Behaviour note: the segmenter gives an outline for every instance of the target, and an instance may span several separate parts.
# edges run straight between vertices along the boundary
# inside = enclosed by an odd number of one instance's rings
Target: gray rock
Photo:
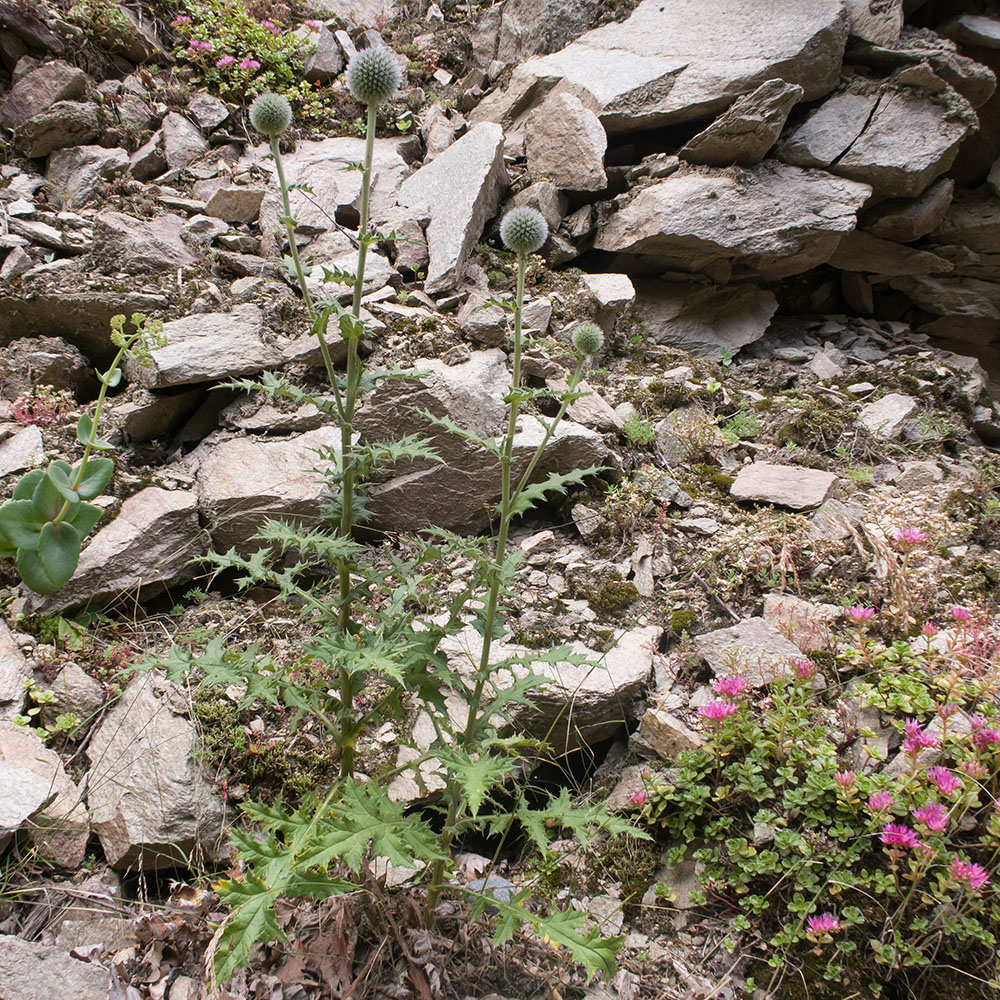
[[[227,233],[230,225],[218,218],[210,217],[206,215],[195,215],[184,224],[182,231],[184,237],[192,244],[200,244],[207,246],[215,239]]]
[[[558,189],[574,191],[598,191],[608,186],[603,164],[607,143],[606,133],[597,115],[576,96],[567,92],[551,94],[532,115],[527,126],[525,143],[529,174],[536,179],[550,180]]]
[[[899,40],[903,24],[903,0],[847,0],[847,10],[851,34],[880,46],[894,46]]]
[[[759,163],[776,142],[793,107],[803,96],[803,88],[780,79],[774,79],[765,82],[752,92],[740,97],[706,129],[688,141],[678,154],[681,159],[694,163],[721,166],[736,164],[747,165]]]
[[[84,96],[89,79],[83,71],[59,60],[53,60],[34,69],[18,79],[4,97],[0,107],[0,127],[13,130],[24,124],[29,119],[42,112],[58,101],[79,99]]]
[[[737,97],[776,76],[803,88],[805,100],[814,100],[833,89],[838,81],[848,27],[842,0],[820,0],[807,4],[774,5],[730,0],[675,0],[667,5],[655,0],[643,0],[628,19],[591,30],[558,52],[528,61],[516,69],[508,89],[493,95],[477,108],[472,120],[503,122],[537,101],[562,80],[573,92],[586,91],[598,101],[599,115],[608,132],[631,131],[711,116],[725,110]]]
[[[816,541],[839,541],[850,537],[852,528],[859,524],[864,515],[864,509],[855,504],[848,504],[835,499],[828,499],[816,510],[811,519],[809,529],[809,537]]]
[[[733,626],[693,637],[695,651],[702,657],[717,676],[725,676],[735,673],[741,673],[752,687],[760,687],[790,673],[790,664],[793,659],[801,657],[799,648],[762,618],[756,617],[740,622]]]
[[[204,392],[201,388],[183,389],[173,392],[153,392],[135,388],[125,396],[114,399],[106,409],[109,422],[120,430],[128,441],[141,443],[169,437],[194,410],[203,399]]]
[[[91,392],[96,395],[97,383],[92,367],[80,351],[60,338],[43,336],[21,338],[0,351],[0,363],[4,371],[4,395],[13,400],[37,386],[50,386],[58,390],[68,390],[76,396]]]
[[[306,56],[304,64],[304,75],[307,82],[327,82],[334,79],[344,69],[345,63],[344,55],[333,33],[326,27],[322,25],[314,35],[311,31],[306,40],[316,48]]]
[[[827,352],[822,352],[813,356],[807,364],[807,367],[822,381],[836,378],[843,374],[844,369]]]
[[[46,156],[54,150],[91,143],[99,134],[102,126],[96,105],[90,102],[59,101],[26,121],[15,131],[14,144],[29,158],[38,158]]]
[[[76,869],[83,860],[90,833],[89,819],[80,789],[70,780],[57,753],[47,748],[32,729],[3,720],[0,724],[0,767],[5,777],[0,783],[4,790],[4,798],[10,798],[7,809],[13,808],[24,815],[17,827],[25,834],[40,856],[60,868]],[[0,823],[0,842],[11,830],[10,821],[13,817],[7,815]],[[41,800],[37,801],[37,786],[31,782],[32,777],[41,782]],[[17,796],[16,789],[23,789],[28,795],[23,799]]]
[[[25,697],[25,687],[24,682],[30,675],[30,669],[13,636],[5,624],[0,623],[0,721],[5,721],[21,713]]]
[[[45,686],[55,695],[55,701],[42,705],[39,717],[45,726],[54,723],[61,714],[73,712],[83,724],[91,721],[102,705],[105,699],[103,685],[84,671],[77,663],[70,661],[58,672],[52,682]]]
[[[162,142],[163,156],[169,169],[183,169],[208,150],[209,146],[200,129],[183,116],[174,112],[169,112],[162,121]]]
[[[512,0],[491,16],[489,10],[481,17],[474,43],[477,58],[485,69],[495,59],[507,64],[515,64],[534,54],[555,52],[563,48],[568,42],[582,34],[591,26],[600,7],[598,0]]]
[[[869,233],[856,230],[845,235],[829,261],[830,265],[844,271],[858,271],[882,275],[910,275],[947,273],[953,270],[953,264],[933,253],[914,249],[892,241],[881,239]]]
[[[661,267],[682,272],[701,271],[725,281],[735,261],[741,271],[755,272],[766,278],[781,278],[806,271],[830,259],[843,234],[855,228],[857,211],[871,194],[870,186],[823,173],[769,162],[742,171],[738,179],[733,172],[680,172],[641,190],[602,227],[595,242],[596,249],[638,255]]]
[[[163,147],[163,130],[157,130],[149,140],[132,154],[130,158],[130,171],[135,180],[146,181],[153,180],[168,169]]]
[[[187,247],[181,236],[186,220],[179,216],[168,214],[148,220],[140,220],[116,211],[104,211],[94,217],[94,235],[99,257],[106,267],[129,274],[148,272],[174,271],[196,263],[197,259]]]
[[[198,747],[195,729],[187,714],[188,698],[183,692],[154,674],[136,677],[96,729],[86,752],[91,764],[88,774],[88,795],[93,829],[99,835],[105,856],[113,868],[121,870],[140,865],[146,869],[167,868],[199,860],[208,864],[226,858],[224,808],[215,789],[202,775],[192,756]]]
[[[500,346],[506,341],[507,335],[508,314],[502,307],[480,296],[472,295],[463,305],[459,311],[457,319],[463,334],[470,339],[488,346]]]
[[[228,106],[221,100],[205,92],[200,92],[189,98],[187,102],[187,109],[203,132],[208,133],[220,126],[229,116],[230,112]]]
[[[906,243],[912,242],[934,231],[942,223],[952,202],[955,183],[949,178],[940,178],[916,199],[890,199],[863,213],[859,222],[861,228],[880,238]]]
[[[313,267],[313,272],[307,279],[307,285],[314,296],[332,295],[345,304],[350,301],[353,294],[353,285],[322,283],[323,268],[345,271],[352,275],[357,272],[358,254],[357,248],[347,234],[339,231],[332,231],[321,235],[309,243],[304,255]],[[371,246],[367,252],[363,288],[364,295],[378,290],[390,283],[399,284],[399,275],[385,256]]]
[[[617,311],[625,308],[635,300],[636,294],[633,283],[627,274],[613,273],[585,274],[581,278],[588,291],[595,299],[600,310],[610,310]]]
[[[643,714],[637,735],[637,740],[641,745],[654,753],[663,760],[673,761],[681,751],[692,750],[702,746],[704,741],[699,733],[691,729],[671,712],[663,708],[650,708]]]
[[[730,495],[736,500],[750,500],[785,506],[795,510],[803,510],[819,506],[827,499],[837,483],[837,476],[833,473],[797,466],[787,466],[761,462],[755,462],[741,468],[730,490]]]
[[[897,488],[903,491],[912,491],[922,489],[944,480],[944,472],[935,461],[910,461],[902,463],[902,470],[896,481]]]
[[[10,437],[0,442],[0,477],[36,467],[44,461],[45,454],[41,432],[37,426],[29,425],[19,430]]]
[[[815,604],[792,595],[771,592],[764,597],[763,618],[804,653],[829,648],[833,640],[832,627],[842,614],[840,608],[831,604]]]
[[[314,521],[320,515],[327,484],[315,470],[321,464],[318,449],[333,449],[339,447],[339,429],[324,427],[286,440],[244,437],[204,442],[187,457],[186,465],[196,472],[196,488],[202,512],[215,548],[222,552],[234,546],[247,550],[259,548],[260,544],[247,541],[268,517]]]
[[[709,360],[718,361],[723,349],[736,354],[742,347],[761,339],[779,305],[773,293],[748,284],[723,287],[646,279],[636,281],[637,296],[633,309],[635,316],[646,327],[653,342],[677,347]]]
[[[11,284],[33,267],[35,263],[31,256],[18,245],[8,253],[0,266],[0,282]]]
[[[240,186],[219,188],[208,200],[205,211],[207,215],[215,217],[231,223],[251,223],[257,219],[265,193],[264,189],[258,189]]]
[[[503,161],[503,132],[497,125],[485,123],[475,127],[432,161],[403,182],[396,197],[400,205],[430,216],[431,221],[426,230],[430,263],[424,284],[429,295],[452,290],[461,279],[463,266],[471,250],[481,235],[486,221],[496,213],[508,179]]]
[[[122,149],[106,149],[100,146],[82,145],[64,149],[58,149],[49,156],[45,174],[49,187],[49,197],[54,204],[62,208],[73,208],[87,201],[94,193],[100,182],[109,180],[128,171],[130,160],[128,154]]]
[[[503,216],[513,208],[525,206],[540,212],[548,225],[551,234],[559,228],[568,204],[567,198],[551,181],[538,181],[515,193],[503,206],[500,214]]]
[[[917,409],[918,403],[916,399],[907,395],[896,393],[891,393],[863,407],[857,421],[874,436],[889,439],[898,437],[902,432],[904,425]]]
[[[104,998],[110,989],[109,972],[101,966],[73,958],[65,950],[9,935],[0,935],[0,994],[8,1000],[50,1000],[54,997]]]
[[[987,17],[967,14],[959,17],[945,28],[944,33],[955,41],[968,45],[991,49],[1000,49],[1000,21]]]
[[[341,20],[351,27],[370,27],[381,21],[390,21],[399,13],[402,6],[399,0],[306,0],[305,13],[309,16],[333,17]]]
[[[567,410],[568,418],[578,424],[602,432],[621,431],[622,421],[615,411],[599,393],[584,379],[578,383],[576,391],[586,394],[570,404]],[[564,377],[546,379],[546,385],[556,393],[568,391],[568,382]]]
[[[56,594],[48,596],[30,595],[26,604],[32,614],[50,614],[89,604],[98,605],[127,591],[136,592],[145,598],[155,596],[172,584],[190,580],[197,570],[190,563],[205,552],[204,536],[199,528],[197,498],[189,491],[170,491],[149,486],[125,500],[116,518],[100,529],[83,551],[76,571],[70,581]]]
[[[263,314],[257,305],[236,305],[230,313],[198,313],[164,324],[163,333],[167,342],[165,347],[152,351],[152,364],[149,368],[127,362],[126,373],[130,379],[147,388],[183,385],[254,373],[280,364],[281,356],[277,348],[264,343],[262,337],[264,329]]]

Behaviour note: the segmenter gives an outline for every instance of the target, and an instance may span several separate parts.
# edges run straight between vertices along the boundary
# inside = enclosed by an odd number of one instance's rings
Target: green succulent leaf
[[[37,553],[40,564],[46,575],[57,590],[66,584],[72,576],[78,565],[82,541],[79,533],[74,525],[64,521],[58,524],[51,522],[45,524],[40,531]]]
[[[37,548],[39,534],[44,522],[35,515],[32,500],[12,500],[0,506],[0,530],[13,546],[20,550],[33,550]]]
[[[93,419],[89,414],[83,413],[80,417],[78,422],[76,435],[79,442],[85,445],[90,445],[93,449],[100,450],[110,450],[113,446],[106,441],[96,438],[90,440],[94,432],[94,424]]]
[[[79,497],[84,500],[91,500],[102,494],[114,474],[114,463],[111,459],[103,458],[93,458],[88,461],[76,490]]]
[[[65,504],[69,501],[71,513],[74,506],[80,502],[76,500],[67,500],[50,477],[46,474],[38,483],[33,493],[31,503],[36,519],[41,522],[51,521],[58,517]]]
[[[48,479],[58,492],[65,502],[76,503],[81,499],[80,495],[72,486],[69,467],[64,462],[52,462],[46,474]]]
[[[12,499],[17,500],[30,500],[38,483],[45,475],[45,470],[39,469],[35,469],[25,474],[16,485],[13,492]]]
[[[73,526],[79,534],[82,540],[88,536],[104,512],[99,507],[86,503],[81,503],[76,508],[71,510],[64,522]]]

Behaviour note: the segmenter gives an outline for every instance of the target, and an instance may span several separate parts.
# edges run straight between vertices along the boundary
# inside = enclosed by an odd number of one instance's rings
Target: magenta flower
[[[948,820],[948,811],[939,803],[931,803],[913,810],[913,818],[918,825],[922,825],[932,832],[942,832],[946,829]]]
[[[858,623],[872,619],[876,613],[876,609],[872,607],[860,606],[855,605],[846,610],[847,615],[854,621]]]
[[[894,541],[903,547],[911,548],[927,541],[927,535],[925,531],[921,529],[911,527],[898,530],[894,536]]]
[[[916,849],[920,843],[917,833],[911,828],[903,824],[887,823],[882,829],[880,837],[882,843],[892,847],[900,847],[906,849]]]
[[[260,62],[252,58],[246,57],[239,64],[239,68],[243,70],[255,70],[260,68],[261,64]]]
[[[723,695],[730,698],[738,698],[745,692],[748,687],[748,683],[745,677],[735,674],[727,677],[719,678],[713,683],[713,689],[716,694]]]
[[[713,700],[699,707],[698,712],[703,718],[714,721],[719,721],[732,715],[738,711],[738,706],[731,702],[724,700]]]
[[[835,772],[834,779],[837,784],[846,789],[856,787],[856,777],[853,769]]]
[[[807,926],[809,934],[815,936],[837,932],[842,928],[839,919],[830,913],[817,914],[807,918]]]
[[[640,807],[646,804],[647,798],[647,792],[643,789],[638,789],[630,792],[627,799],[633,804]]]
[[[955,858],[952,862],[949,870],[953,877],[959,881],[967,883],[972,890],[978,890],[990,883],[987,872],[982,866]]]
[[[988,773],[986,767],[977,761],[964,761],[958,765],[961,770],[970,777],[976,779],[983,778]]]
[[[950,796],[963,787],[962,781],[954,775],[947,768],[940,766],[935,766],[930,768],[926,772],[928,779],[932,781],[943,794]]]
[[[816,666],[811,660],[804,658],[796,658],[791,660],[791,666],[796,675],[804,680],[811,680],[816,674]]]
[[[236,61],[234,56],[230,55],[226,55],[219,58],[216,62],[216,66],[220,68],[230,65]]]
[[[183,15],[178,15],[171,23],[172,25],[177,26],[186,24],[190,23],[191,19],[189,16]]]
[[[322,22],[312,19],[306,19],[303,24],[313,30],[319,30],[322,26]]]
[[[211,42],[206,40],[191,40],[188,46],[190,50],[195,51],[207,52],[211,50],[213,46]]]
[[[925,732],[923,726],[914,719],[908,719],[904,726],[906,735],[902,745],[905,753],[913,755],[919,753],[922,749],[936,745],[937,739],[933,736]]]
[[[893,795],[886,791],[882,791],[871,794],[867,801],[867,808],[874,813],[878,813],[887,811],[891,809],[895,801]]]
[[[969,622],[972,618],[972,613],[967,608],[960,606],[951,607],[950,614],[956,621],[965,622]]]
[[[940,629],[933,621],[929,620],[924,622],[921,630],[923,635],[929,638],[933,637],[939,633]]]
[[[978,747],[983,747],[1000,743],[1000,730],[988,725],[986,719],[982,716],[978,714],[972,717],[972,727],[973,731],[971,737],[972,743]]]

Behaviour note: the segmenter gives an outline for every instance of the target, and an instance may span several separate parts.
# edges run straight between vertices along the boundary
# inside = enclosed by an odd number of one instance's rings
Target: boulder
[[[600,0],[510,0],[499,11],[492,25],[486,16],[480,19],[480,37],[474,39],[476,54],[485,69],[495,59],[507,64],[516,64],[535,54],[556,52],[581,35],[592,25],[600,9]],[[488,40],[481,36],[487,32],[491,33]]]
[[[756,617],[742,621],[731,627],[716,630],[693,638],[696,652],[717,676],[726,676],[736,673],[741,673],[752,687],[760,687],[789,674],[791,661],[802,656],[799,648],[762,618]]]
[[[241,186],[219,188],[208,200],[205,210],[207,215],[232,223],[251,223],[257,219],[265,193],[264,189]]]
[[[0,477],[33,468],[41,464],[46,459],[41,432],[36,425],[28,425],[15,432],[12,436],[0,441]]]
[[[83,862],[90,833],[89,819],[81,791],[69,778],[57,753],[45,747],[34,730],[3,720],[0,724],[0,770],[3,774],[0,784],[4,789],[4,798],[10,799],[6,809],[25,814],[16,828],[29,839],[41,858],[60,868],[75,869]],[[0,843],[10,833],[12,816],[8,814],[0,823]],[[41,782],[41,800],[37,801],[36,787],[31,778]],[[17,795],[16,788],[26,792],[24,799]]]
[[[860,228],[879,238],[905,243],[912,242],[933,232],[942,223],[952,202],[955,184],[950,178],[941,178],[933,184],[916,199],[890,199],[862,213],[859,219]]]
[[[962,44],[989,49],[1000,49],[1000,21],[989,17],[967,14],[959,17],[948,25],[944,31],[947,36]]]
[[[86,91],[89,79],[83,71],[59,60],[53,60],[34,69],[18,79],[0,102],[0,127],[14,130],[58,101],[73,100],[83,97]]]
[[[353,284],[323,283],[323,268],[344,271],[352,275],[356,274],[358,261],[358,250],[353,240],[344,232],[336,230],[320,235],[308,244],[303,255],[313,267],[312,274],[307,277],[307,286],[315,297],[330,294],[346,304],[353,297]],[[399,275],[387,258],[374,247],[369,247],[366,257],[363,291],[365,295],[383,288],[390,282],[399,283]]]
[[[498,125],[484,123],[475,127],[441,153],[430,163],[405,180],[398,190],[397,199],[399,205],[431,217],[426,230],[429,260],[425,289],[429,295],[451,291],[461,279],[464,262],[481,235],[486,221],[496,213],[507,179],[503,158],[503,132]]]
[[[597,102],[598,114],[608,132],[634,131],[712,116],[723,111],[738,97],[770,79],[779,78],[803,88],[805,100],[815,100],[832,90],[838,82],[847,33],[847,21],[842,0],[816,0],[807,4],[784,0],[777,4],[736,0],[643,0],[626,20],[593,29],[560,51],[527,61],[516,69],[508,87],[479,104],[472,120],[509,122],[557,86],[579,94],[586,92]]]
[[[401,0],[308,0],[305,4],[305,12],[307,16],[333,17],[352,27],[372,27],[381,21],[386,23],[398,15],[402,7]],[[421,16],[416,9],[413,16]],[[425,8],[426,4],[416,5]]]
[[[61,338],[41,336],[21,338],[0,351],[0,360],[4,373],[3,393],[8,399],[15,399],[35,387],[50,386],[57,390],[67,390],[78,397],[88,393],[96,396],[97,384],[92,367],[79,350]]]
[[[304,76],[307,82],[329,82],[341,73],[345,65],[344,55],[333,33],[325,26],[321,26],[313,35],[312,31],[305,41],[316,47],[304,59]]]
[[[25,696],[25,681],[30,675],[30,669],[17,643],[7,626],[0,621],[0,721],[6,721],[16,715],[21,714]]]
[[[14,137],[15,144],[27,157],[38,158],[46,156],[54,150],[91,143],[101,132],[101,121],[96,105],[91,102],[59,101],[26,121],[16,131]]]
[[[215,787],[204,778],[194,757],[198,749],[197,731],[188,716],[189,700],[184,692],[153,673],[135,678],[95,731],[86,752],[90,762],[87,781],[91,820],[109,864],[118,871],[139,866],[147,870],[216,862],[228,857],[224,826],[225,810]]]
[[[536,180],[549,180],[560,190],[581,191],[598,191],[608,186],[603,164],[607,143],[606,133],[596,114],[571,93],[561,92],[551,95],[532,115],[526,128],[526,151],[529,173]]]
[[[101,182],[110,180],[128,170],[130,163],[129,155],[123,149],[106,149],[100,146],[81,145],[54,151],[49,157],[45,173],[49,188],[49,197],[51,202],[61,208],[74,208],[90,199]]]
[[[859,414],[858,422],[876,437],[890,439],[898,437],[901,433],[906,422],[918,408],[917,400],[904,394],[890,393],[866,405]]]
[[[169,491],[151,485],[125,500],[117,516],[100,530],[83,550],[78,567],[70,581],[55,594],[48,596],[30,595],[26,604],[32,614],[51,614],[90,604],[97,606],[126,592],[133,592],[145,598],[156,596],[173,584],[191,580],[197,571],[191,563],[205,552],[205,541],[199,526],[197,499],[190,491]]]
[[[633,311],[654,342],[680,348],[707,359],[718,361],[723,350],[736,354],[742,347],[761,339],[779,305],[773,293],[748,284],[721,287],[691,283],[662,281],[655,279],[639,279],[636,283],[636,298]]]
[[[857,212],[871,194],[870,186],[817,171],[768,162],[736,173],[681,171],[642,189],[603,225],[594,244],[597,249],[639,256],[658,268],[684,272],[701,271],[724,282],[732,272],[755,273],[769,280],[801,273],[829,260],[844,233],[855,229]]]
[[[187,100],[187,111],[193,118],[195,122],[206,134],[222,125],[230,115],[230,109],[223,101],[205,92],[200,92],[195,94]]]
[[[896,242],[881,239],[869,233],[856,230],[845,235],[829,261],[830,265],[843,271],[857,271],[883,275],[910,275],[947,273],[953,270],[953,264],[936,254],[911,248]]]
[[[181,235],[187,221],[180,216],[169,214],[143,221],[116,211],[104,211],[94,217],[94,230],[97,255],[107,269],[133,275],[148,272],[174,271],[197,263],[197,259],[188,248]]]
[[[680,752],[696,749],[703,745],[704,741],[700,734],[687,726],[681,719],[665,708],[650,708],[642,715],[636,741],[662,759],[672,762]]]
[[[72,712],[85,725],[94,719],[105,700],[104,686],[97,680],[88,674],[75,662],[69,661],[46,686],[53,693],[55,700],[42,705],[39,717],[44,725],[52,725],[61,714]]]
[[[774,79],[765,82],[749,94],[741,96],[706,129],[689,140],[678,153],[680,158],[693,163],[723,166],[734,164],[749,165],[759,163],[776,142],[793,107],[803,96],[803,88],[780,79]]]
[[[161,129],[163,157],[168,167],[174,170],[184,168],[208,150],[209,146],[200,129],[186,118],[175,112],[169,112],[163,120]]]
[[[828,649],[833,642],[833,627],[841,615],[841,609],[831,604],[815,604],[790,594],[770,593],[764,599],[763,618],[796,646],[803,653]]]
[[[903,24],[903,0],[847,0],[847,11],[851,35],[881,46],[894,46],[899,40]]]
[[[240,437],[217,440],[207,439],[186,458],[185,465],[197,475],[195,487],[214,547],[221,552],[235,546],[252,551],[261,545],[247,541],[267,518],[316,520],[321,513],[327,484],[315,468],[324,466],[319,454],[322,449],[336,449],[339,445],[339,429],[327,426],[295,437],[280,439]]]
[[[457,318],[462,333],[469,339],[485,345],[494,347],[503,345],[507,339],[508,312],[501,306],[479,295],[470,295],[459,311]]]
[[[10,1000],[50,1000],[54,997],[102,998],[108,995],[110,987],[110,973],[102,966],[74,958],[66,950],[10,935],[0,935],[0,995]]]
[[[730,495],[736,500],[750,500],[788,507],[794,510],[803,510],[819,506],[828,499],[837,482],[837,476],[833,473],[797,466],[787,466],[761,462],[755,462],[741,468],[730,489]]]
[[[167,170],[167,163],[163,148],[163,130],[157,130],[148,141],[133,153],[130,158],[130,171],[135,180],[146,181],[154,179]]]

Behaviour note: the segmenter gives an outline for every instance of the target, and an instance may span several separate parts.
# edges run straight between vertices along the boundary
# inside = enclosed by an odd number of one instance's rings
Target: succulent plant
[[[382,46],[374,46],[358,52],[353,56],[348,66],[346,76],[348,88],[356,100],[367,106],[379,104],[391,98],[400,87],[402,73],[399,62],[395,54]]]
[[[572,343],[577,352],[582,355],[597,355],[603,347],[604,335],[600,327],[592,322],[582,322],[574,330],[572,336]]]
[[[251,123],[255,129],[270,138],[278,136],[288,128],[292,121],[292,110],[288,101],[284,96],[272,93],[266,93],[258,96],[251,105],[249,114]]]
[[[500,230],[501,239],[508,249],[520,255],[526,255],[537,251],[545,242],[548,236],[548,226],[543,217],[537,210],[527,207],[519,207],[510,211],[502,220]]]

